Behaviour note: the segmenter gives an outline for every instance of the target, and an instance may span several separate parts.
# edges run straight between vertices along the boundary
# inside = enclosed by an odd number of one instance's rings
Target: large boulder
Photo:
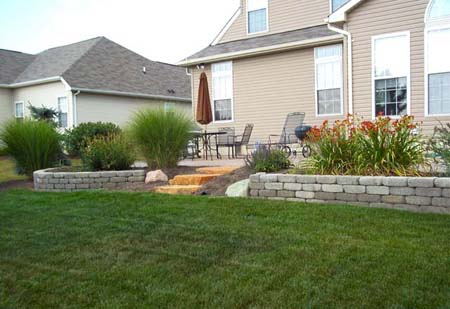
[[[147,173],[145,181],[146,184],[150,183],[159,182],[167,182],[168,180],[168,176],[161,170],[154,170],[156,171],[151,171]]]
[[[249,179],[247,179],[235,183],[228,187],[225,194],[229,197],[246,197],[248,196],[249,184]]]

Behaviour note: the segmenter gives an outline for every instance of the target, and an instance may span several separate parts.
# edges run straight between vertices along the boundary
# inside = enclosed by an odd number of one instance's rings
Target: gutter
[[[321,43],[325,44],[330,43],[334,43],[342,41],[343,36],[340,34],[319,38],[310,39],[299,41],[257,48],[234,52],[220,54],[212,56],[205,57],[193,59],[188,59],[184,61],[178,63],[178,65],[183,66],[190,66],[204,63],[220,61],[251,56],[253,56],[290,50],[294,49],[303,48],[314,46]]]
[[[329,22],[327,25],[330,30],[341,34],[347,37],[347,44],[348,42],[347,51],[347,57],[348,55],[347,63],[348,69],[347,67],[348,81],[348,112],[349,114],[353,114],[353,73],[352,69],[353,69],[352,61],[353,57],[352,48],[352,37],[351,33],[342,29],[332,26]]]
[[[77,88],[72,87],[72,91],[78,91],[86,93],[106,95],[123,96],[141,98],[155,99],[172,101],[183,102],[191,103],[192,102],[191,98],[185,98],[169,96],[155,95],[144,94],[140,93],[124,92],[109,90],[101,90],[82,88]]]
[[[47,83],[59,81],[61,80],[61,77],[59,76],[55,76],[53,77],[52,77],[40,79],[29,81],[17,83],[15,83],[7,85],[0,85],[0,87],[9,88],[16,88],[30,86]]]

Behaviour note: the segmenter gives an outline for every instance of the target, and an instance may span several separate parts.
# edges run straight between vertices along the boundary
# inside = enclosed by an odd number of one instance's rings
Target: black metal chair
[[[247,146],[249,143],[254,126],[253,124],[247,124],[242,135],[235,136],[234,142],[233,153],[233,158],[237,156],[239,154],[241,154],[242,146]]]
[[[286,118],[282,131],[281,135],[269,135],[269,148],[274,146],[283,151],[289,156],[290,156],[292,152],[289,146],[298,142],[298,139],[295,133],[295,130],[297,127],[302,125],[305,118],[305,113],[301,112],[296,112],[292,113],[289,113]]]
[[[220,148],[225,146],[228,150],[228,158],[232,158],[230,156],[230,152],[233,152],[235,137],[235,129],[232,127],[224,127],[218,129],[218,132],[224,132],[226,133],[218,134],[216,137],[216,144],[217,158],[221,160],[222,157],[220,153]]]

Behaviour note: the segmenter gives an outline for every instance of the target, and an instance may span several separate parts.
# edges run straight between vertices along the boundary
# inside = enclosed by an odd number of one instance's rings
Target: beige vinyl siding
[[[98,122],[98,121],[115,123],[121,126],[125,125],[130,121],[134,114],[140,110],[152,108],[164,108],[164,103],[175,103],[177,109],[185,113],[190,117],[192,113],[191,103],[165,101],[127,97],[106,95],[88,94],[82,93],[77,96],[76,102],[77,116],[77,124],[85,122]]]
[[[241,134],[246,124],[251,123],[255,125],[251,141],[267,142],[270,134],[280,134],[287,114],[291,112],[306,112],[305,124],[318,125],[324,121],[325,117],[316,117],[315,102],[315,87],[314,48],[299,50],[243,59],[233,60],[234,113],[234,121],[230,123],[216,123],[208,125],[208,130],[215,130],[220,127],[235,127],[236,133]],[[197,103],[199,79],[201,71],[193,68],[193,87],[194,109]],[[210,64],[205,67],[209,82],[210,92],[212,96],[212,84]],[[332,122],[335,117],[327,117]],[[346,112],[346,107],[344,103],[344,112]]]
[[[68,123],[70,127],[72,121],[71,106],[70,102],[71,98],[71,92],[67,90],[63,83],[59,82],[54,82],[50,83],[25,87],[19,88],[13,90],[13,102],[22,101],[24,102],[24,113],[25,117],[29,117],[30,113],[28,107],[30,105],[39,107],[43,106],[55,109],[59,108],[58,107],[58,97],[67,97],[68,101],[69,108],[68,117]]]
[[[426,133],[430,133],[439,121],[450,122],[450,117],[425,117],[425,101],[424,92],[425,88],[424,47],[424,18],[428,0],[399,0],[395,1],[387,0],[371,0],[365,2],[349,14],[347,26],[353,37],[353,74],[354,108],[355,112],[364,117],[371,118],[373,101],[372,96],[372,36],[391,33],[409,31],[411,51],[410,55],[411,63],[411,70],[410,74],[411,80],[411,113],[419,122],[423,121],[423,128]]]
[[[283,32],[303,28],[324,24],[324,19],[328,16],[330,11],[329,6],[329,0],[317,0],[313,1],[307,0],[269,0],[269,31],[264,33],[252,35],[247,35],[247,23],[246,0],[242,0],[241,14],[239,16],[226,32],[220,41],[220,43],[253,37],[260,35],[264,35]]]
[[[14,116],[14,112],[12,96],[12,91],[9,89],[4,88],[0,88],[0,128],[10,119]]]

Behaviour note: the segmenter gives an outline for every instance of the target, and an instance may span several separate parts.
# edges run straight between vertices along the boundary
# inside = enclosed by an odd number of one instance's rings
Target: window
[[[393,116],[402,116],[408,114],[409,88],[410,53],[409,42],[409,33],[403,33],[401,34],[393,34],[374,37],[372,42],[373,76],[374,98],[374,116],[378,115]]]
[[[334,12],[340,8],[349,1],[351,0],[331,0],[332,10],[332,12]]]
[[[58,100],[58,126],[61,128],[67,128],[68,126],[68,119],[67,114],[68,116],[68,106],[67,97],[59,97]]]
[[[430,3],[426,16],[425,44],[426,82],[426,115],[450,115],[450,56],[450,47],[448,43],[450,40],[450,0],[435,0]]]
[[[247,5],[247,20],[248,24],[247,26],[248,30],[248,34],[250,34],[268,31],[268,0],[248,0]]]
[[[18,119],[23,119],[24,117],[24,102],[15,102],[15,118]]]
[[[212,64],[213,95],[213,117],[215,122],[222,121],[233,121],[233,93],[232,70],[232,62],[224,62],[220,63]]]
[[[332,46],[328,46],[315,48],[315,63],[316,87],[317,115],[323,115],[342,114],[342,86],[343,82],[342,71],[342,45],[334,45]]]
[[[175,109],[175,103],[171,102],[167,102],[165,103],[164,104],[164,110],[166,113],[172,111],[176,110]]]

